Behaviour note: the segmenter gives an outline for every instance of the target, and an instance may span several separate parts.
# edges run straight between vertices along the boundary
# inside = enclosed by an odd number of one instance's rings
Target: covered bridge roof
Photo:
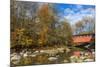
[[[89,42],[93,39],[91,38],[94,38],[94,34],[84,34],[82,35],[74,35],[73,38],[73,42],[76,43],[82,43]]]

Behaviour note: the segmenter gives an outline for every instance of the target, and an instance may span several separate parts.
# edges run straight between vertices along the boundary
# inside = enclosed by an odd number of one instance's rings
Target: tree
[[[46,44],[47,40],[48,40],[47,37],[49,34],[48,32],[50,32],[52,28],[52,25],[54,21],[54,17],[52,9],[49,8],[48,4],[46,4],[42,5],[42,6],[38,11],[38,17],[40,22],[39,23],[41,24],[41,28],[40,31],[41,29],[40,33],[39,44],[43,45]]]
[[[90,33],[94,33],[95,31],[95,17],[90,17],[88,16],[83,18],[84,23],[84,27],[86,30],[86,32]]]
[[[75,25],[76,29],[75,33],[76,31],[76,35],[77,34],[83,31],[84,25],[83,21],[78,21]]]
[[[87,17],[83,17],[83,19],[76,22],[75,24],[75,28],[74,32],[76,32],[76,34],[83,34],[94,33],[95,29],[95,18],[93,17],[85,16]]]
[[[67,45],[71,45],[72,43],[72,30],[70,25],[67,20],[63,20],[65,21],[60,22],[60,24],[57,28],[57,36],[59,36],[61,43],[67,46]]]
[[[16,1],[17,7],[16,12],[14,11],[15,12],[14,16],[15,16],[16,19],[15,22],[12,22],[13,25],[16,26],[14,29],[13,33],[15,33],[15,36],[11,36],[14,37],[12,38],[11,43],[12,44],[19,46],[21,45],[22,47],[37,46],[35,47],[53,46],[64,45],[68,46],[66,45],[71,45],[72,39],[72,32],[71,27],[68,21],[67,20],[61,21],[58,20],[58,13],[56,13],[55,8],[52,7],[55,5],[47,4],[37,5],[35,3],[35,7],[33,3],[17,2]],[[31,15],[27,15],[27,10],[30,14]],[[14,40],[13,38],[17,38],[15,39]],[[34,8],[32,7],[33,5],[34,7]],[[13,20],[15,19],[13,18],[12,18]],[[16,14],[17,12],[17,15],[15,15]],[[13,29],[12,27],[11,29]],[[29,5],[26,5],[27,4]]]

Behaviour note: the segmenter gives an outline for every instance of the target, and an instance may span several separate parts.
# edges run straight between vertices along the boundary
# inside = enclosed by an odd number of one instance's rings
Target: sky
[[[83,17],[89,16],[95,18],[95,6],[94,5],[82,5],[82,4],[64,4],[64,3],[49,3],[55,6],[53,6],[57,10],[60,17],[60,20],[67,19],[72,24],[76,23],[77,21],[81,20]],[[41,6],[41,5],[46,4],[44,2],[22,2],[22,1],[19,1],[21,5],[24,4],[24,6],[28,7],[28,9],[26,11],[28,12],[26,13],[29,16],[32,14],[30,12],[33,9],[33,7],[35,7],[35,5]],[[18,4],[19,5],[19,4]],[[32,6],[33,5],[33,6]],[[28,6],[29,6],[29,7]]]
[[[93,5],[87,5],[73,4],[56,4],[55,6],[58,11],[59,11],[59,15],[63,18],[68,19],[68,21],[72,24],[76,23],[77,21],[82,19],[83,17],[88,16],[96,18],[95,17],[95,6]]]

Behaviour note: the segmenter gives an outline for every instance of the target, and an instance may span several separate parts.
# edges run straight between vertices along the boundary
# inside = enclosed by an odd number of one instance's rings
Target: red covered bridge
[[[82,34],[78,35],[74,35],[73,37],[73,41],[75,46],[84,45],[89,44],[94,41],[95,41],[95,34]]]

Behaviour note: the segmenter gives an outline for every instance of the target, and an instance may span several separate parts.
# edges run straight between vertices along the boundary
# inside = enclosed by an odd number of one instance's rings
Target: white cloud
[[[64,14],[74,14],[74,11],[72,9],[68,8],[67,7],[64,11]]]
[[[92,8],[83,9],[82,6],[79,6],[77,7],[81,9],[75,13],[74,10],[73,10],[70,8],[65,9],[64,14],[66,11],[67,14],[64,15],[64,18],[68,19],[71,23],[72,24],[73,24],[79,20],[80,20],[84,17],[86,16],[95,17],[95,10],[96,9]],[[76,7],[76,9],[77,9],[77,8]],[[68,13],[68,12],[69,12],[70,13]]]
[[[95,14],[95,9],[91,8],[86,9],[85,10],[83,9],[79,12],[83,14],[89,13],[87,14]]]

